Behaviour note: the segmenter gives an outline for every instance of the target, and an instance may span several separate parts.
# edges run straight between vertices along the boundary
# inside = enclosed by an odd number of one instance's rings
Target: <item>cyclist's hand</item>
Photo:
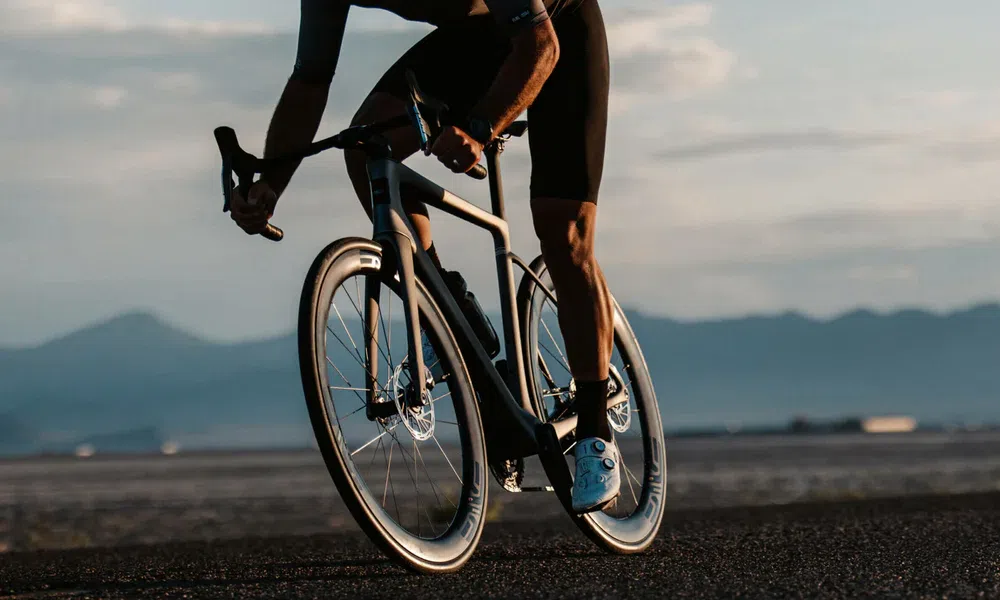
[[[444,128],[430,149],[430,153],[438,157],[439,161],[455,173],[464,173],[469,171],[479,160],[483,149],[481,144],[456,127],[450,126]]]
[[[244,199],[237,188],[233,192],[230,207],[231,218],[248,234],[257,234],[263,231],[273,214],[277,201],[277,195],[265,181],[258,181],[251,186],[248,194],[248,198]]]

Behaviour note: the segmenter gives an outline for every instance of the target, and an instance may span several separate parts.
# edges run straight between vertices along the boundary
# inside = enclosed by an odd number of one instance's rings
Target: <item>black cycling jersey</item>
[[[570,4],[575,0],[301,0],[299,39],[294,74],[296,78],[323,83],[331,81],[337,66],[350,6],[384,9],[407,20],[423,22],[441,27],[473,16],[491,14],[498,24],[512,35],[522,28],[543,22],[562,5]]]

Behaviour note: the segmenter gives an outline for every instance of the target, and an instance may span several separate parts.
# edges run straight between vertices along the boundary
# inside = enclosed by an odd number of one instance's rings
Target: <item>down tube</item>
[[[529,414],[534,415],[527,389],[518,316],[516,310],[516,288],[513,275],[513,264],[509,256],[510,252],[509,228],[507,222],[498,216],[488,212],[435,184],[406,166],[398,163],[387,163],[388,170],[398,178],[398,182],[406,183],[429,193],[425,203],[460,219],[490,232],[493,238],[498,279],[498,287],[503,323],[507,365],[506,382],[510,391],[517,390],[517,403]]]

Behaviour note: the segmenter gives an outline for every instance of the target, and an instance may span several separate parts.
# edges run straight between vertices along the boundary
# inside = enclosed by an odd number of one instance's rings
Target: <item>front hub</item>
[[[420,441],[426,440],[433,436],[435,427],[435,421],[434,400],[431,394],[432,389],[423,389],[417,390],[417,385],[413,384],[409,375],[409,365],[404,361],[395,368],[387,386],[391,391],[398,416],[415,440]],[[433,381],[429,369],[425,369],[425,378],[429,385],[433,387]]]

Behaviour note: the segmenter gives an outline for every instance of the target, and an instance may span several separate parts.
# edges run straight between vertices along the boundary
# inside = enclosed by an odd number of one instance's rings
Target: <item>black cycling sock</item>
[[[610,427],[607,417],[607,402],[608,378],[601,381],[577,381],[575,401],[578,416],[577,435],[577,440],[591,437],[598,437],[608,442],[613,441]]]
[[[430,246],[426,250],[426,252],[429,256],[433,263],[439,271],[444,271],[440,260],[435,247],[433,241]]]

